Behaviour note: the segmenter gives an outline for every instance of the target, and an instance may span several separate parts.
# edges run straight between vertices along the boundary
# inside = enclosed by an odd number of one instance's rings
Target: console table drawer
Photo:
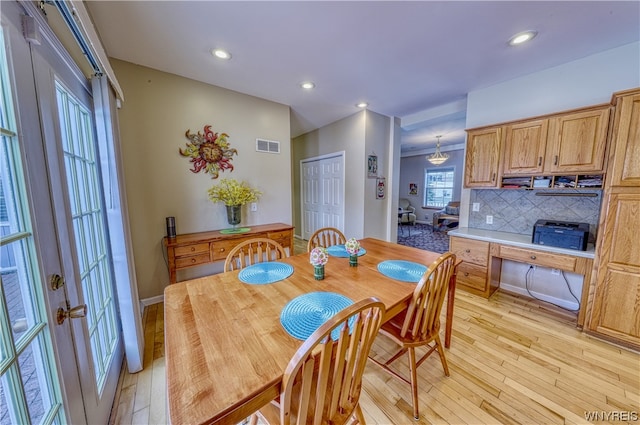
[[[208,252],[208,253],[189,256],[178,257],[175,261],[177,269],[189,267],[201,264],[205,264],[210,262],[210,256]]]
[[[451,247],[450,251],[454,253],[456,257],[464,262],[486,267],[488,263],[489,251],[489,242],[463,238],[451,237],[450,242]]]
[[[560,254],[551,253],[534,250],[523,249],[510,246],[500,245],[500,257],[502,258],[535,265],[563,270],[571,272],[576,271],[576,257]]]
[[[269,239],[274,240],[281,244],[284,247],[289,247],[290,243],[291,232],[289,231],[283,231],[281,232],[270,232],[266,235]]]
[[[476,289],[480,291],[485,291],[487,279],[487,269],[484,267],[463,262],[458,267],[456,281],[465,286]]]
[[[209,248],[209,243],[196,243],[198,244],[193,244],[181,246],[175,248],[175,257],[187,256],[191,256],[196,254],[207,253],[208,256]]]
[[[221,260],[225,260],[229,252],[237,245],[245,240],[250,238],[237,238],[239,239],[223,240],[217,241],[212,244],[212,249],[213,261]]]

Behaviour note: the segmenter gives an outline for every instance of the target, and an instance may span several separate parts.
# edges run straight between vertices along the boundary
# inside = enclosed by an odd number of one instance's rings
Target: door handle
[[[57,321],[58,325],[62,325],[67,318],[72,319],[86,317],[87,309],[86,304],[82,304],[72,308],[71,309],[67,303],[67,308],[66,310],[62,308],[58,308],[56,318],[57,316]]]

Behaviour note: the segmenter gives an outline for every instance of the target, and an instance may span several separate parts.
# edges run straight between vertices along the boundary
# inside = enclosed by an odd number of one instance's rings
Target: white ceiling
[[[433,146],[436,134],[442,134],[442,145],[464,142],[464,111],[452,112],[442,105],[463,105],[468,92],[640,40],[640,1],[389,1],[283,1],[90,1],[87,5],[109,56],[291,106],[291,133],[294,137],[355,113],[357,101],[368,101],[370,110],[384,115],[400,117],[403,123],[402,151]],[[518,32],[533,29],[540,33],[531,43],[514,48],[507,45],[507,40]],[[231,51],[231,61],[220,61],[209,53],[215,46]],[[307,80],[315,81],[316,89],[309,91],[300,90],[299,83]],[[424,112],[439,109],[444,111],[442,117]]]

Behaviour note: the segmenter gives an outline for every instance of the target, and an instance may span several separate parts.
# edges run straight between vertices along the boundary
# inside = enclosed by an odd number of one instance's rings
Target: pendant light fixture
[[[436,149],[435,153],[431,154],[432,155],[427,156],[427,160],[431,163],[435,165],[440,165],[444,163],[449,157],[449,155],[445,153],[446,154],[442,154],[440,150],[440,141],[441,135],[437,136],[436,135],[437,141]]]

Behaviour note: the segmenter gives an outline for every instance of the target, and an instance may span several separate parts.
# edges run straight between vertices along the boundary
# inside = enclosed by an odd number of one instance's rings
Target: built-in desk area
[[[595,252],[593,245],[589,244],[586,251],[559,248],[534,244],[531,243],[531,236],[511,233],[469,228],[460,228],[449,232],[450,240],[450,251],[463,261],[458,268],[457,283],[460,288],[469,292],[488,298],[499,288],[501,279],[502,261],[504,259],[544,267],[552,268],[583,275],[584,281],[577,323],[581,328],[584,324],[585,308],[587,304],[589,285]]]

